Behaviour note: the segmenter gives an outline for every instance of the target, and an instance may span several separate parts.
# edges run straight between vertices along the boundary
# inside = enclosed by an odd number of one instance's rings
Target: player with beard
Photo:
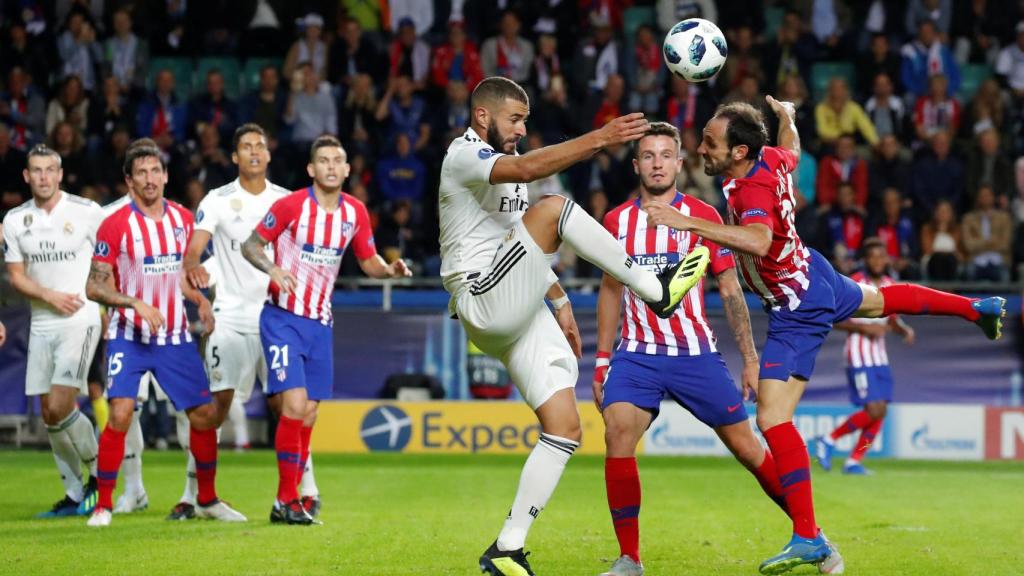
[[[652,201],[644,206],[651,224],[668,226],[682,232],[690,232],[735,252],[746,283],[761,298],[770,320],[757,385],[757,422],[774,457],[793,524],[793,536],[782,552],[762,562],[759,570],[765,574],[781,574],[801,564],[817,564],[826,572],[837,555],[816,525],[810,478],[809,455],[803,439],[792,422],[794,411],[813,372],[816,357],[833,324],[855,316],[875,318],[897,314],[958,316],[978,325],[989,339],[1000,338],[1005,307],[1004,298],[974,299],[909,284],[897,284],[881,287],[858,283],[838,273],[821,254],[805,246],[797,234],[794,221],[795,201],[792,180],[800,152],[800,141],[794,122],[795,106],[768,96],[766,100],[779,119],[778,147],[767,146],[768,133],[762,113],[747,103],[721,105],[704,129],[698,152],[704,157],[706,174],[725,177],[723,190],[728,201],[729,224],[720,224],[682,214],[666,202]]]
[[[574,391],[577,380],[580,339],[570,303],[551,269],[552,258],[563,240],[579,254],[631,288],[656,315],[670,317],[687,291],[701,279],[709,259],[703,250],[657,273],[637,266],[612,236],[573,202],[561,196],[531,196],[527,183],[553,175],[607,147],[636,140],[645,134],[649,125],[641,113],[626,115],[577,138],[518,156],[516,146],[525,135],[530,102],[524,90],[512,80],[494,76],[481,82],[472,94],[470,127],[449,146],[442,167],[439,194],[442,280],[451,297],[448,311],[462,322],[471,340],[486,353],[501,360],[527,403],[538,417],[542,432],[523,469],[516,497],[498,539],[480,556],[480,568],[490,574],[523,576],[533,574],[523,550],[527,532],[551,496],[568,461],[579,444],[581,429]],[[545,297],[553,303],[554,316],[544,303]]]

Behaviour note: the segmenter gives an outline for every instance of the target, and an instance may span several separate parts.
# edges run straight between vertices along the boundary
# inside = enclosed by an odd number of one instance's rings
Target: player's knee
[[[582,430],[578,415],[574,418],[566,418],[555,423],[542,424],[542,429],[544,433],[549,434],[577,442],[580,442],[582,438]]]
[[[634,455],[639,436],[643,433],[638,433],[635,427],[623,422],[606,422],[605,439],[607,454],[611,457],[628,457]]]
[[[111,400],[109,410],[108,425],[114,429],[122,432],[127,431],[131,424],[134,412],[134,400],[118,398]]]
[[[790,416],[780,412],[779,413],[759,407],[756,419],[757,425],[762,433],[778,425],[791,420]]]
[[[191,426],[200,431],[216,428],[218,424],[217,420],[218,416],[218,411],[215,404],[211,402],[188,410],[187,413],[189,422]]]
[[[881,420],[887,415],[887,404],[884,402],[872,402],[867,405],[866,409],[869,416],[874,420]]]

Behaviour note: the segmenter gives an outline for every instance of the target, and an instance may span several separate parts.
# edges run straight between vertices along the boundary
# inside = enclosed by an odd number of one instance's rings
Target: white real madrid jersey
[[[526,184],[489,184],[490,174],[494,164],[503,154],[496,151],[470,127],[465,133],[450,144],[442,165],[439,194],[440,240],[442,262],[441,275],[449,286],[448,278],[464,272],[485,269],[490,265],[501,241],[515,222],[520,220],[532,201]]]
[[[217,322],[222,323],[239,332],[256,333],[259,329],[259,316],[266,298],[269,276],[252,266],[241,253],[241,246],[276,201],[288,195],[290,191],[266,181],[264,191],[258,194],[253,194],[243,189],[237,179],[231,183],[211,191],[200,204],[196,217],[196,230],[202,230],[212,234],[213,254],[204,264],[216,279],[216,296],[213,306]]]
[[[43,287],[60,292],[76,294],[86,303],[72,316],[65,316],[40,300],[32,300],[32,329],[51,329],[86,323],[99,323],[99,305],[87,299],[85,291],[98,229],[104,218],[103,210],[93,201],[61,191],[61,197],[49,213],[39,208],[33,199],[8,212],[3,221],[4,253],[7,263],[24,262],[26,274]]]

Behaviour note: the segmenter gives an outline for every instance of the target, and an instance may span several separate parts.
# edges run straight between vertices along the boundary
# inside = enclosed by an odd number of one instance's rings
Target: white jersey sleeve
[[[19,244],[16,240],[16,225],[12,217],[11,212],[8,212],[3,221],[3,251],[5,262],[10,263],[21,263],[24,259]]]
[[[220,197],[209,192],[207,195],[200,203],[197,210],[195,222],[195,230],[202,230],[212,235],[215,233],[220,217],[218,206]]]
[[[488,144],[468,134],[459,138],[467,140],[460,146],[452,146],[449,150],[450,155],[445,166],[448,176],[454,184],[469,188],[480,185],[489,185],[491,172],[496,161],[505,154],[497,152]],[[442,194],[451,193],[451,190],[441,189]]]

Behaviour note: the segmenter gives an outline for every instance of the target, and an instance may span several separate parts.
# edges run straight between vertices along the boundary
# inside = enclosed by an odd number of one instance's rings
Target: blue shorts
[[[180,411],[209,403],[212,398],[203,362],[195,343],[169,344],[165,345],[147,344],[117,338],[107,342],[107,397],[112,398],[138,398],[140,381],[146,372],[151,372],[176,409]]]
[[[676,356],[652,355],[635,352],[619,351],[612,359],[604,388],[603,408],[619,401],[629,403],[653,413],[652,422],[658,415],[661,401],[667,395],[693,414],[700,421],[713,428],[733,424],[747,420],[748,416],[739,392],[720,354],[711,353],[694,356]]]
[[[851,402],[856,405],[861,406],[871,402],[881,401],[892,402],[893,382],[892,374],[889,366],[880,366],[853,368],[847,368],[847,375]]]
[[[861,288],[851,279],[837,272],[821,254],[811,249],[811,256],[808,274],[810,283],[797,310],[769,310],[769,323],[767,339],[763,348],[760,379],[772,379],[786,381],[792,376],[808,381],[813,372],[817,355],[834,324],[850,318],[859,308],[863,299]]]
[[[333,390],[333,332],[331,327],[322,324],[316,320],[299,316],[269,303],[264,306],[260,318],[260,336],[268,370],[267,394],[272,395],[294,388],[306,388],[308,399],[318,401],[331,398]]]

